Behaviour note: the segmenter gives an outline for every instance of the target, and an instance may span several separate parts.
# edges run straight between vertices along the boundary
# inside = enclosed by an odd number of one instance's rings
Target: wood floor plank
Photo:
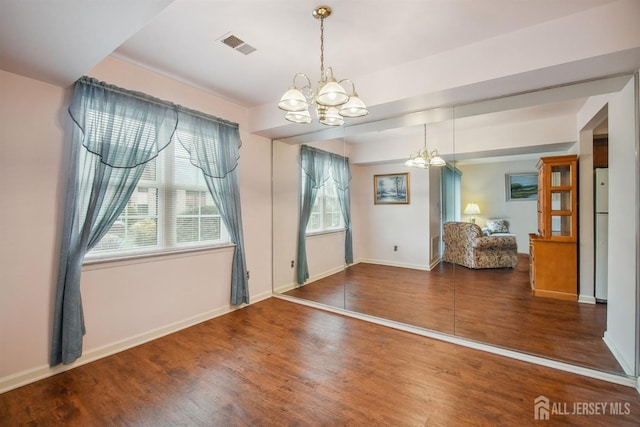
[[[273,298],[98,361],[0,395],[0,426],[114,426],[334,426],[338,425],[373,426],[534,425],[534,399],[541,395],[572,408],[576,402],[613,402],[628,406],[630,414],[593,416],[552,414],[546,425],[622,425],[637,426],[640,422],[640,397],[634,389],[522,362],[427,338]]]
[[[420,327],[578,365],[610,372],[624,374],[623,370],[602,340],[606,327],[606,305],[577,303],[533,296],[529,286],[528,255],[520,254],[516,268],[474,270],[443,262],[431,271],[427,271],[362,263],[351,266],[343,271],[288,292],[288,295]]]

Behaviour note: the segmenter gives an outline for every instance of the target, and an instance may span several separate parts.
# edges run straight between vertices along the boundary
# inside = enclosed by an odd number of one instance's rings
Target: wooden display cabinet
[[[576,300],[578,289],[578,262],[577,255],[578,217],[577,200],[578,194],[577,179],[577,155],[542,157],[538,163],[538,234],[529,234],[530,240],[530,279],[532,290],[535,296],[539,296],[570,300]]]

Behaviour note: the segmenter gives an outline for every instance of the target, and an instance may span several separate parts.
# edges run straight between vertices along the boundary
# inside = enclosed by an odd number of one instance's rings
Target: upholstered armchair
[[[517,263],[517,243],[514,235],[502,233],[486,236],[477,224],[463,222],[446,222],[444,226],[444,233],[443,238],[445,246],[443,259],[447,262],[458,264],[473,269],[515,267]]]

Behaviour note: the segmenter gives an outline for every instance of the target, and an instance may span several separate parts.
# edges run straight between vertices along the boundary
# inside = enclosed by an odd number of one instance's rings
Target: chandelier
[[[333,74],[333,70],[329,66],[325,71],[324,62],[324,20],[330,16],[333,10],[328,6],[319,6],[312,11],[313,17],[320,20],[320,80],[316,89],[312,88],[311,81],[305,73],[295,73],[292,86],[285,93],[278,104],[279,108],[286,111],[285,119],[292,122],[306,124],[312,121],[309,111],[310,104],[315,104],[317,118],[320,123],[330,126],[340,126],[344,124],[344,118],[362,117],[368,113],[366,106],[356,93],[353,81],[346,79],[337,81]],[[351,91],[349,95],[342,84],[349,83],[351,87]],[[298,81],[302,81],[302,86],[298,86]]]
[[[404,163],[405,166],[410,167],[420,168],[427,169],[431,166],[442,166],[446,165],[445,160],[439,156],[438,151],[435,149],[432,150],[427,148],[426,144],[427,140],[426,131],[426,124],[424,124],[424,146],[416,152],[411,154],[409,159]]]

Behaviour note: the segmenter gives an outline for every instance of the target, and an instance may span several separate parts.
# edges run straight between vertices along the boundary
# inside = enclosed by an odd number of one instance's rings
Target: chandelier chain
[[[320,34],[321,32],[320,39],[320,61],[321,79],[323,79],[324,73],[324,17],[320,17]]]
[[[424,127],[424,147],[426,151],[427,141],[427,127],[425,122]]]

